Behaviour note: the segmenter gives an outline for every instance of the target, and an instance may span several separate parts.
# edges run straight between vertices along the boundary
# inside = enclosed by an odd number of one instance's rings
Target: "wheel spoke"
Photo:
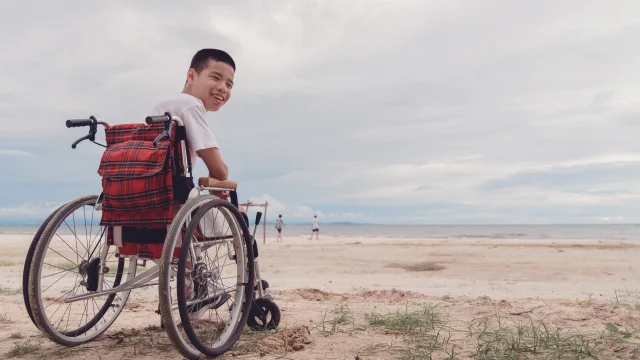
[[[45,292],[54,285],[58,282],[68,274],[68,272],[66,273],[53,283],[46,288],[43,292]]]
[[[78,241],[76,241],[76,250],[75,250],[69,245],[68,244],[61,236],[56,233],[55,236],[56,236],[68,247],[73,251],[75,252],[77,259],[78,262],[80,262],[78,259],[78,257],[82,258],[79,253],[77,249],[77,245]]]
[[[130,271],[122,268],[127,262],[125,258],[114,259],[115,247],[105,249],[106,227],[97,227],[93,233],[93,223],[99,216],[93,207],[98,197],[92,196],[78,199],[59,208],[48,220],[54,224],[62,224],[71,234],[57,228],[45,227],[36,245],[33,261],[37,262],[37,270],[30,274],[29,285],[29,293],[40,306],[31,307],[35,314],[34,320],[39,328],[48,333],[50,338],[61,345],[68,346],[77,345],[91,340],[106,330],[121,312],[130,290],[104,297],[89,298],[78,303],[64,303],[65,298],[90,294],[81,283],[88,280],[87,275],[83,276],[78,265],[87,260],[105,255],[100,264],[113,268],[111,280],[104,278],[100,285],[105,289],[111,289],[135,275],[135,268]],[[75,215],[78,211],[78,221],[84,220],[85,238],[81,239]],[[69,278],[65,279],[70,273],[77,275],[74,282]],[[54,245],[53,240],[65,244],[58,246]],[[62,260],[68,262],[69,266],[61,264]],[[76,260],[72,260],[72,253],[75,254]],[[73,246],[69,241],[76,241]]]
[[[58,252],[54,249],[50,248],[51,250],[68,261],[74,265],[77,266],[79,265],[76,263],[75,263],[63,255]]]

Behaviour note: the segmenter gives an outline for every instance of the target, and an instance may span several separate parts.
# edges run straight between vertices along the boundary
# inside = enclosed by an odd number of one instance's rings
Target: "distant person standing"
[[[275,228],[277,229],[278,233],[276,240],[276,242],[282,242],[282,238],[281,234],[282,230],[285,226],[283,220],[282,221],[282,216],[281,213],[276,221]]]
[[[310,241],[313,237],[314,232],[316,236],[316,240],[319,240],[319,220],[316,215],[315,214],[312,223],[312,233],[310,239]]]

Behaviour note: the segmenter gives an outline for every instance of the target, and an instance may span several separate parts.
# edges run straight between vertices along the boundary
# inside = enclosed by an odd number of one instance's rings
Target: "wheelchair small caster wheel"
[[[272,330],[277,328],[279,324],[281,315],[280,310],[276,303],[266,297],[254,299],[247,322],[247,324],[253,331],[268,330]]]
[[[265,280],[259,280],[261,281],[262,289],[266,291],[269,287],[269,283]],[[254,287],[254,290],[256,291],[258,290],[257,283]]]

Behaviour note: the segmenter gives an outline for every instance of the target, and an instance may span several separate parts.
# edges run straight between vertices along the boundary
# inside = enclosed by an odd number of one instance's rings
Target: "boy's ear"
[[[187,82],[189,82],[193,81],[196,75],[195,69],[191,68],[190,68],[187,73]]]

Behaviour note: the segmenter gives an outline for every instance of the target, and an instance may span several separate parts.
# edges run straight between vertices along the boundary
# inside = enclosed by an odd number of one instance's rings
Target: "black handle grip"
[[[72,119],[66,121],[66,125],[68,128],[75,127],[89,126],[94,124],[94,120],[90,119]]]
[[[147,116],[145,120],[146,123],[150,125],[153,124],[161,123],[171,121],[171,117],[170,113],[166,112],[164,115],[156,116]]]
[[[262,213],[261,212],[257,212],[255,222],[256,227],[260,222],[262,215]]]

